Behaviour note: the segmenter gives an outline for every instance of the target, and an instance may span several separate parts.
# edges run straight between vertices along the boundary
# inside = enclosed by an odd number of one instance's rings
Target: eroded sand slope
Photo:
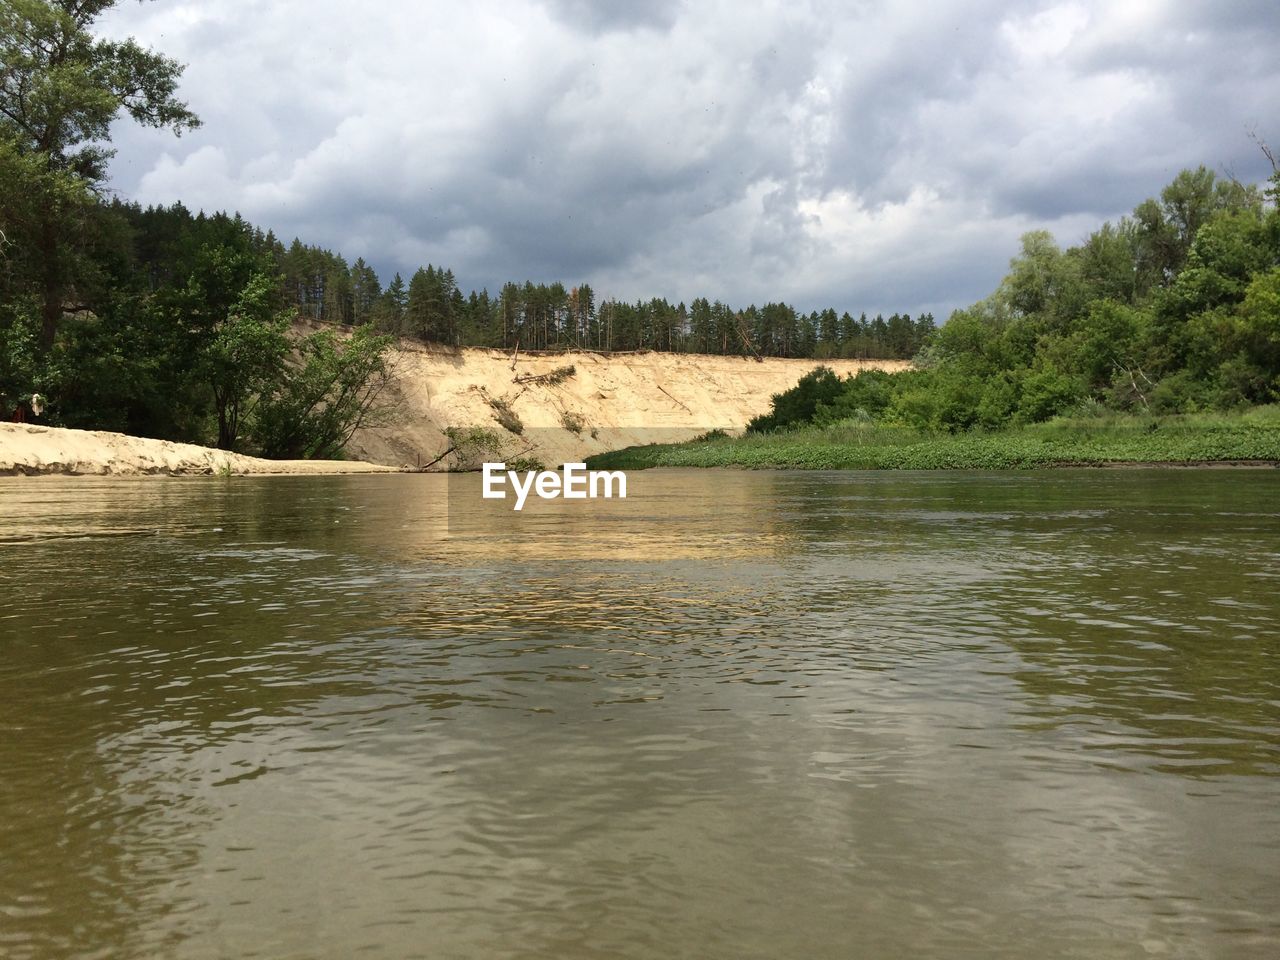
[[[747,358],[655,353],[601,355],[582,352],[543,357],[520,354],[513,365],[512,356],[501,351],[467,348],[455,352],[407,344],[397,353],[393,396],[397,409],[393,424],[361,431],[349,446],[351,457],[395,466],[426,464],[448,448],[444,428],[482,426],[497,430],[504,440],[501,457],[532,456],[551,467],[610,449],[641,443],[686,440],[712,429],[741,430],[751,418],[769,410],[771,396],[794,385],[805,373],[824,363],[842,376],[870,368],[901,370],[910,365],[903,361],[827,361]],[[571,365],[575,373],[556,384],[515,382],[516,378],[546,375]],[[518,434],[497,424],[495,405],[505,403],[518,419],[523,432]]]

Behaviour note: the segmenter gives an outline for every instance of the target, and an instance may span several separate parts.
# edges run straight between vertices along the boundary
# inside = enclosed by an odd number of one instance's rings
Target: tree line
[[[361,257],[351,264],[340,254],[295,239],[287,246],[271,232],[252,227],[238,216],[193,214],[183,204],[145,208],[116,202],[115,211],[130,223],[138,240],[140,265],[155,278],[167,276],[162,254],[167,244],[207,219],[230,222],[250,236],[253,249],[270,262],[272,272],[280,278],[279,298],[301,318],[347,326],[372,325],[377,331],[443,345],[537,350],[588,349],[604,351],[655,350],[675,352],[814,358],[908,359],[916,354],[934,330],[933,315],[853,316],[830,308],[805,314],[782,302],[738,309],[700,297],[687,305],[660,298],[630,302],[609,298],[599,301],[591,284],[508,282],[494,296],[486,289],[463,293],[451,268],[429,264],[414,271],[407,283],[399,272],[384,287],[376,271]]]
[[[914,371],[890,375],[872,370],[843,380],[826,368],[815,370],[793,389],[775,397],[772,410],[752,423],[753,430],[769,430],[807,423],[878,420],[931,430],[959,431],[1041,421],[1064,415],[1085,416],[1122,412],[1156,416],[1237,409],[1280,401],[1280,171],[1270,150],[1260,143],[1275,172],[1263,188],[1220,177],[1204,167],[1180,172],[1156,197],[1145,200],[1117,223],[1105,223],[1081,244],[1062,250],[1046,231],[1027,233],[1001,284],[989,297],[950,316],[917,357]]]

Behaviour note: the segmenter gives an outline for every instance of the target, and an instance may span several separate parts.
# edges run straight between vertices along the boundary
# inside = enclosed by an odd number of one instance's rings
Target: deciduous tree
[[[182,131],[198,126],[198,119],[175,94],[182,67],[175,61],[128,40],[114,41],[92,35],[93,24],[118,0],[5,0],[0,12],[0,181],[16,181],[30,201],[25,208],[4,210],[12,219],[0,227],[20,250],[26,251],[38,281],[41,318],[40,342],[45,351],[52,347],[65,306],[80,274],[84,221],[98,212],[93,200],[105,176],[111,124],[123,111],[143,125]]]

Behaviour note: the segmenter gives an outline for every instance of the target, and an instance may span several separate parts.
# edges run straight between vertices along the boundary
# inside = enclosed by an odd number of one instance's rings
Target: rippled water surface
[[[1280,957],[1280,471],[1119,471],[986,475],[658,472],[632,475],[628,501],[532,504],[521,514],[479,498],[479,477],[413,476],[167,480],[11,479],[0,481],[0,948],[5,957],[525,957],[529,958]]]

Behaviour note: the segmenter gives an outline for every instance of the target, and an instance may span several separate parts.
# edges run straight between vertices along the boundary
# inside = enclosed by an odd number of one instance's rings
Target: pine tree
[[[374,318],[382,292],[376,272],[360,257],[351,268],[350,279],[352,291],[353,321],[357,325],[371,322]]]
[[[406,286],[401,275],[398,271],[381,298],[381,313],[378,323],[378,328],[383,331],[399,335],[407,334],[406,318],[408,299]]]
[[[408,294],[404,320],[404,329],[406,334],[423,339],[428,339],[431,332],[431,304],[435,283],[434,268],[419,268],[411,277],[408,287]]]

